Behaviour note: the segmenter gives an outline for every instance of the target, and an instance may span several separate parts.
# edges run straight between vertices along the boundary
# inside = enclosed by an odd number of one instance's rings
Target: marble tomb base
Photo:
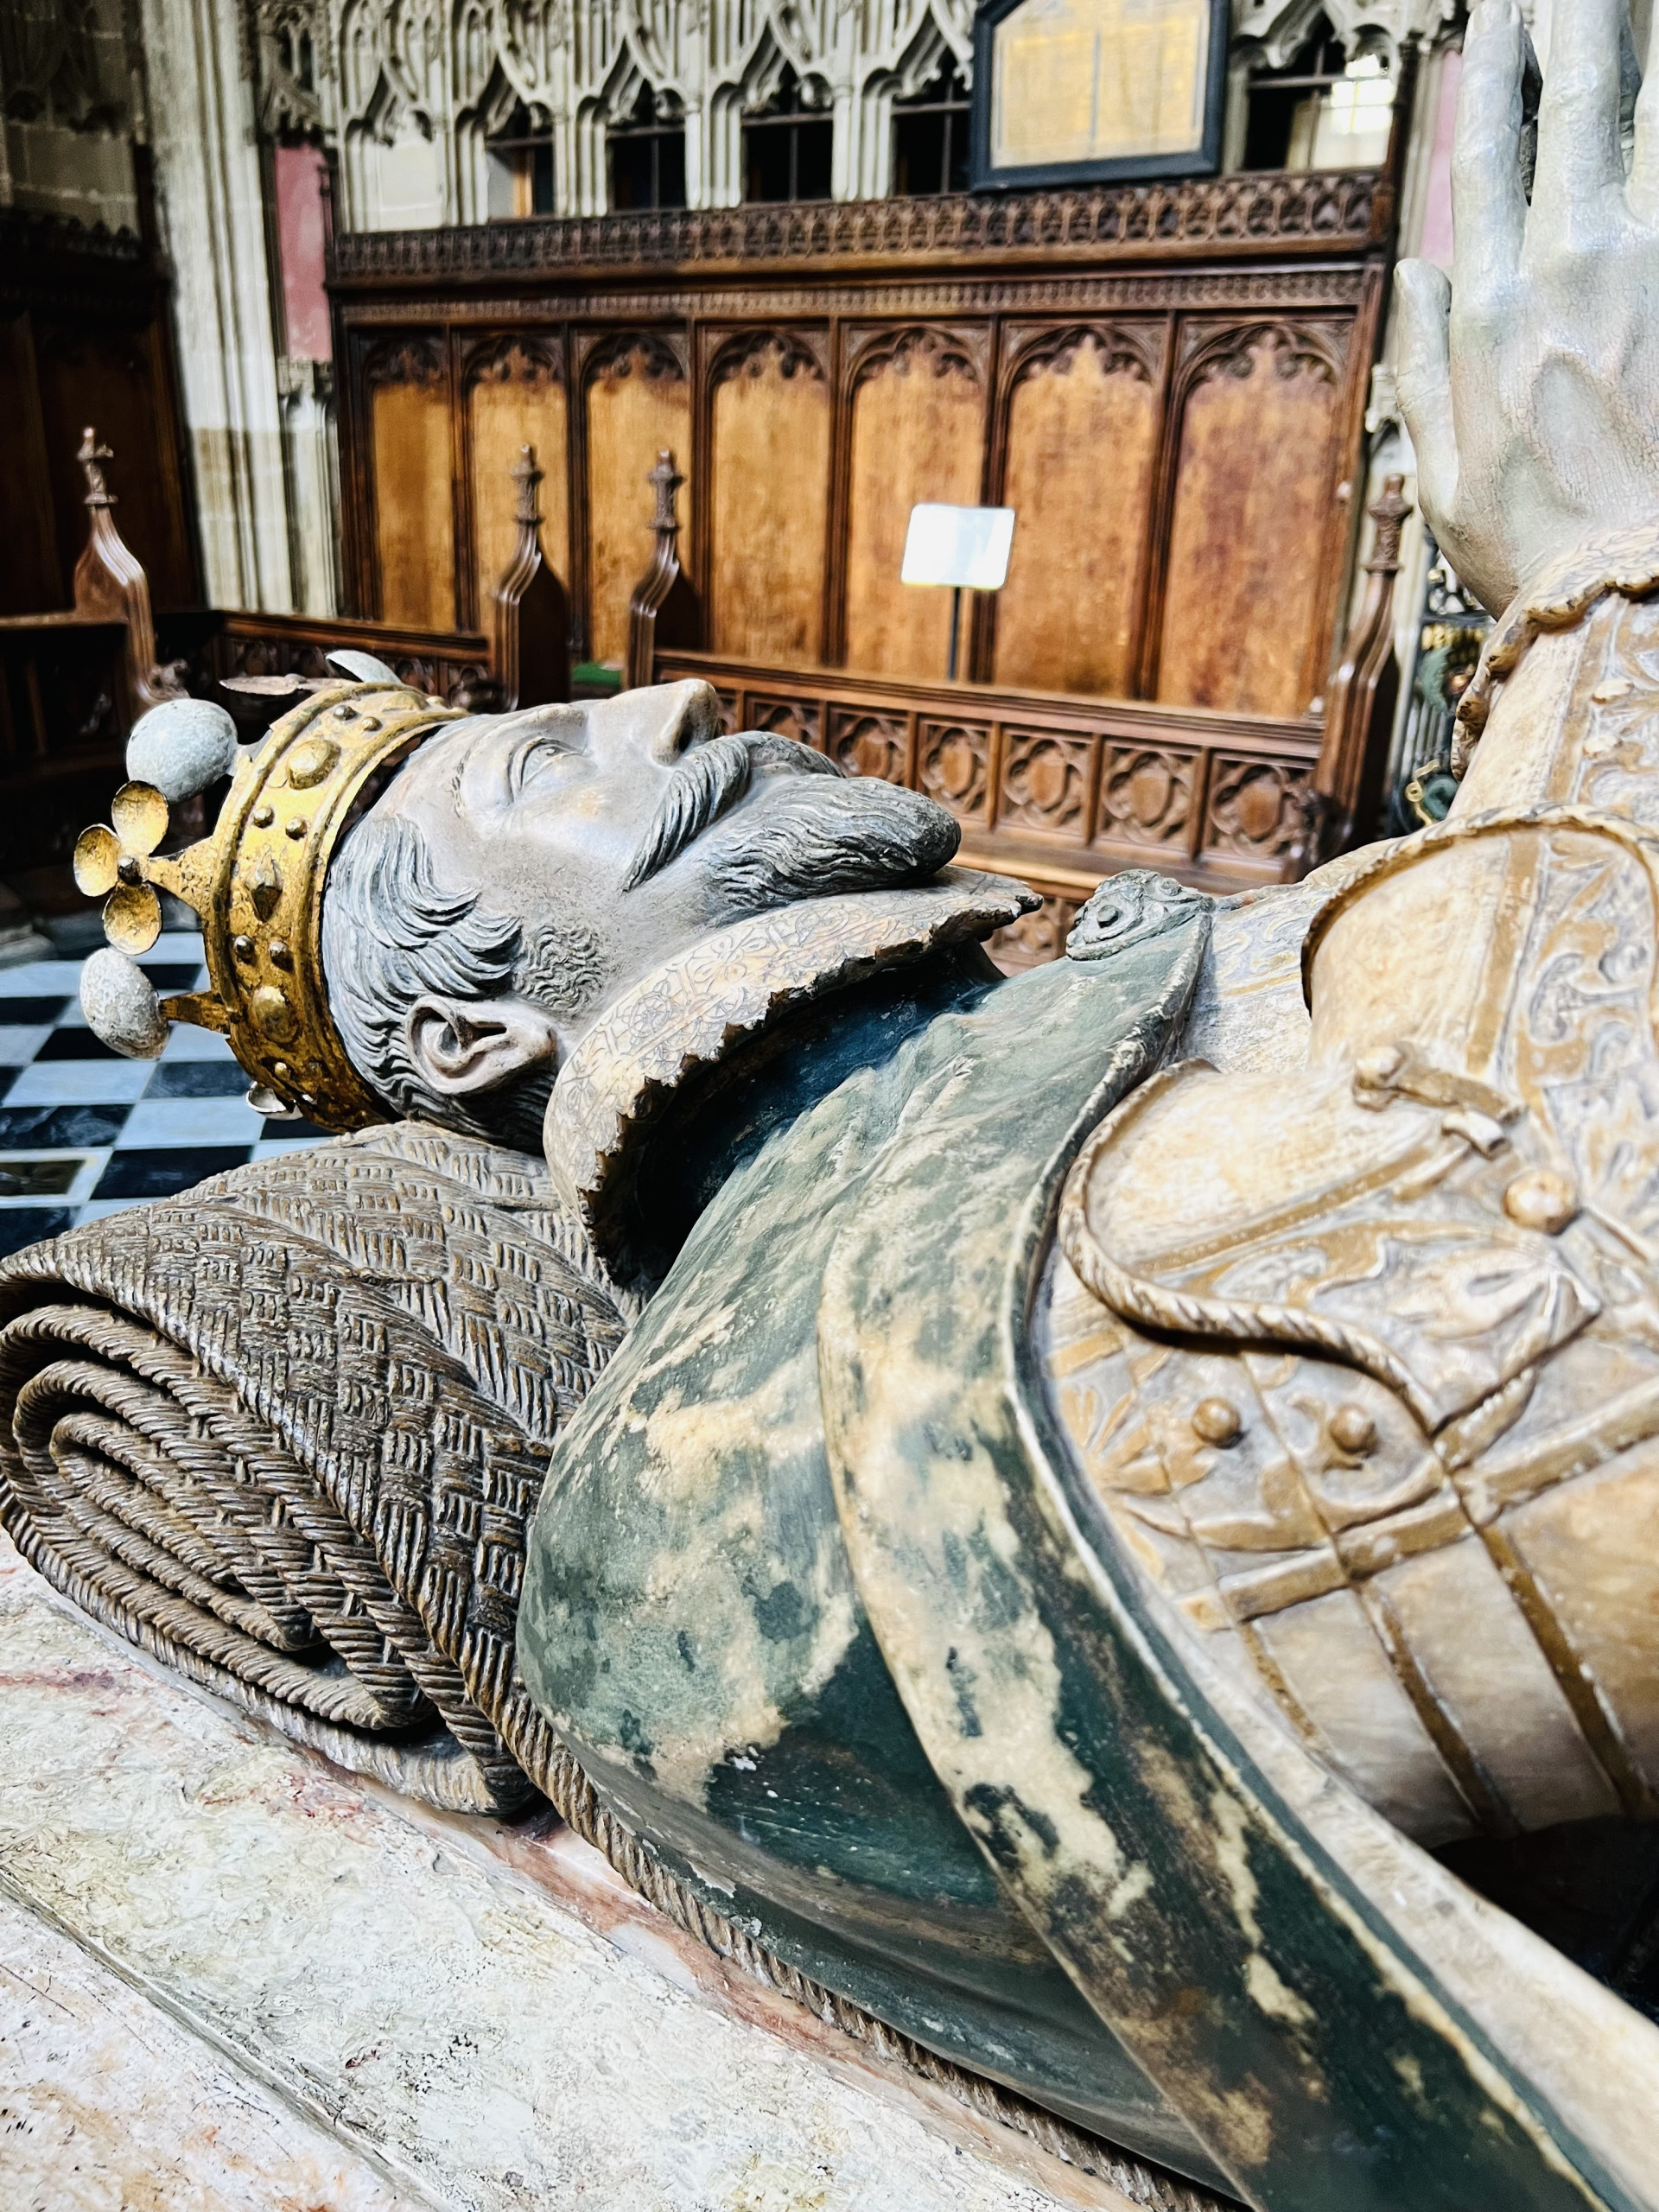
[[[0,1536],[0,1673],[6,1718],[0,1809],[0,2200],[10,2212],[386,2212],[414,2207],[488,2212],[577,2204],[594,2212],[1119,2212],[1130,2200],[856,2046],[685,1938],[624,1889],[598,1854],[554,1825],[449,1820],[353,1780],[188,1689],[58,1600]]]

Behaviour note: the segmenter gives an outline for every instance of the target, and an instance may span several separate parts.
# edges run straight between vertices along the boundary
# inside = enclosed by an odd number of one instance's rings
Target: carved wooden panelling
[[[202,690],[226,676],[262,677],[290,674],[327,681],[339,680],[326,661],[328,652],[346,645],[370,652],[392,667],[401,682],[449,700],[461,699],[487,675],[487,643],[482,636],[459,633],[445,637],[329,618],[274,615],[239,612],[224,617],[224,626],[189,665],[193,684],[199,676]]]
[[[346,567],[351,605],[454,621],[480,619],[505,520],[487,483],[535,421],[550,559],[566,557],[579,658],[623,658],[628,596],[652,557],[650,470],[665,446],[680,469],[678,558],[692,590],[671,646],[749,671],[772,705],[804,695],[827,699],[873,712],[893,684],[932,693],[906,705],[915,751],[905,772],[989,836],[1174,852],[1201,873],[1204,777],[1171,753],[1167,791],[1147,766],[1082,765],[1075,701],[1114,745],[1143,725],[1109,727],[1114,701],[1201,707],[1296,732],[1287,758],[1318,751],[1310,708],[1328,671],[1349,534],[1340,485],[1354,474],[1385,270],[1381,246],[1343,228],[1369,181],[1232,180],[1182,187],[904,203],[680,211],[346,241],[337,258]],[[964,605],[957,692],[945,690],[951,594],[899,582],[913,505],[1006,502],[1018,513],[1007,587]],[[390,409],[427,406],[424,391],[450,396],[447,464],[439,425],[398,461]],[[1272,750],[1275,741],[1211,725],[1189,752]],[[1325,244],[1292,244],[1316,201]],[[986,703],[990,686],[1021,702],[1005,715]]]
[[[951,594],[942,589],[904,587],[899,581],[911,508],[921,500],[972,505],[980,499],[985,409],[984,361],[988,334],[927,324],[861,335],[853,357],[852,436],[846,582],[846,664],[877,674],[943,677],[947,668]]]
[[[876,777],[901,785],[908,780],[909,732],[908,718],[903,715],[844,707],[831,707],[826,752],[849,774]]]
[[[448,381],[443,351],[433,337],[417,334],[393,338],[371,353],[365,370],[371,411],[380,619],[391,624],[448,629],[456,621],[452,451]]]
[[[1149,543],[1149,518],[1160,406],[1161,326],[1068,325],[1015,339],[1007,417],[1003,504],[1015,508],[1017,518],[1007,582],[996,603],[996,681],[1053,690],[1122,696],[1132,688],[1137,639],[1136,620]]]
[[[716,691],[721,731],[728,734],[750,726],[741,716],[740,696],[735,691],[721,689]]]
[[[1212,763],[1205,844],[1205,850],[1279,863],[1300,853],[1309,831],[1310,779],[1306,766],[1258,759],[1244,760],[1221,756]]]
[[[991,730],[987,725],[923,719],[918,728],[917,787],[947,806],[964,823],[982,823],[986,817],[991,756]]]
[[[752,729],[777,732],[821,749],[822,713],[820,702],[810,698],[766,696],[750,693],[746,699],[746,726]]]
[[[1199,764],[1197,754],[1169,747],[1113,743],[1105,747],[1096,835],[1100,838],[1184,850],[1189,840],[1194,779]]]
[[[646,479],[661,450],[671,449],[683,476],[691,474],[690,386],[679,353],[658,335],[623,334],[610,338],[591,355],[586,365],[588,515],[588,634],[590,654],[594,659],[622,659],[626,650],[628,599],[652,553],[651,504]]]
[[[809,256],[928,257],[935,262],[1082,247],[1108,257],[1211,257],[1296,248],[1352,254],[1376,243],[1379,178],[1369,171],[1235,174],[1211,179],[843,203],[772,204],[634,212],[576,221],[556,219],[403,231],[353,226],[336,240],[336,269],[349,278],[494,276],[525,271],[683,267],[702,261],[797,261]]]
[[[1342,325],[1275,323],[1196,337],[1180,377],[1181,424],[1156,696],[1173,703],[1284,715],[1303,713],[1321,686],[1329,640],[1318,635],[1331,548],[1332,492],[1347,332]]]
[[[729,338],[718,346],[709,368],[713,445],[709,623],[715,649],[740,656],[810,664],[823,658],[824,582],[830,492],[832,397],[820,339],[765,329]]]
[[[991,957],[1006,973],[1016,973],[1063,957],[1069,934],[1082,901],[1049,893],[1039,908],[993,935],[987,946]]]
[[[799,683],[790,671],[675,649],[658,652],[654,669],[659,682],[697,678],[714,685],[728,726],[777,730],[822,747],[853,773],[880,776],[933,796],[963,823],[964,861],[1023,877],[1046,896],[1077,905],[1103,874],[1125,866],[1158,867],[1217,893],[1294,877],[1306,866],[1306,800],[1319,753],[1319,728],[1301,721],[1186,712],[1151,704],[1066,703],[1030,693],[818,672]],[[1033,919],[1019,940],[1034,958],[1057,910],[1050,907],[1048,925]],[[959,718],[952,708],[969,697],[976,712]]]
[[[544,477],[539,490],[543,556],[567,586],[570,577],[567,451],[567,412],[561,349],[555,340],[525,335],[486,340],[467,359],[464,370],[469,435],[473,537],[474,550],[473,620],[487,621],[490,597],[514,550],[516,490],[511,474],[524,445],[531,445]]]
[[[73,459],[89,423],[118,458],[118,524],[123,537],[145,569],[155,607],[181,607],[194,600],[194,569],[181,486],[157,461],[158,442],[176,468],[167,387],[156,330],[90,329],[47,315],[34,318],[32,364],[23,344],[22,408],[18,428],[38,435],[45,454],[57,550],[57,587],[38,572],[23,579],[17,601],[29,609],[73,602],[74,567],[87,537],[83,480]],[[16,530],[25,490],[22,470],[4,477],[9,531]],[[38,395],[38,429],[29,421]]]
[[[1098,747],[1095,740],[1050,731],[1011,728],[1005,734],[1001,786],[997,811],[998,826],[1035,830],[1084,839],[1087,837],[1090,780]]]

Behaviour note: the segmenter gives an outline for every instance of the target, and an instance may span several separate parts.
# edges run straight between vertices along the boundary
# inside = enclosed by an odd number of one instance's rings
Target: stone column
[[[338,499],[332,364],[289,355],[278,361],[289,499],[289,557],[294,611],[329,615],[339,611]]]
[[[286,613],[293,609],[290,539],[261,167],[239,11],[219,0],[140,0],[160,218],[173,272],[183,409],[192,451],[207,597],[217,607]]]

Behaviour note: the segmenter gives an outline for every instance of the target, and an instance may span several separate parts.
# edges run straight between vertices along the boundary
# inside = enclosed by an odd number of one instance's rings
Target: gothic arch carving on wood
[[[445,381],[446,365],[442,340],[432,334],[404,333],[392,335],[374,345],[365,357],[363,374],[366,387],[391,385],[435,386]]]
[[[954,373],[964,375],[976,387],[984,384],[984,359],[989,333],[966,333],[933,323],[917,323],[868,334],[858,346],[849,363],[848,389],[854,395],[863,383],[889,366],[899,374],[923,373],[940,378]]]
[[[1196,387],[1225,373],[1244,379],[1254,374],[1259,351],[1265,343],[1273,352],[1275,373],[1287,378],[1309,367],[1322,379],[1340,389],[1345,369],[1344,350],[1328,327],[1276,320],[1254,322],[1224,329],[1199,342],[1179,366],[1176,404],[1180,407]]]
[[[544,379],[563,381],[564,365],[563,340],[559,334],[517,332],[484,340],[469,347],[463,355],[461,376],[462,388],[468,391],[480,382],[536,384]]]
[[[687,366],[682,352],[683,341],[661,332],[648,330],[619,331],[600,338],[588,350],[582,371],[583,385],[590,385],[602,376],[620,381],[633,374],[637,359],[645,378],[683,383],[688,380]]]
[[[1091,340],[1103,353],[1106,374],[1125,371],[1154,385],[1161,372],[1162,328],[1103,321],[1092,321],[1065,325],[1033,334],[1018,343],[1005,378],[1004,406],[1020,384],[1045,367],[1064,374],[1083,344]]]
[[[758,377],[764,372],[768,354],[775,354],[779,372],[786,380],[802,373],[814,381],[824,381],[827,373],[822,340],[817,334],[805,334],[769,326],[753,330],[734,334],[721,340],[709,359],[708,384],[710,393],[722,383],[744,372]]]
[[[1354,326],[1280,315],[1196,326],[1174,376],[1156,535],[1160,566],[1141,664],[1144,691],[1174,702],[1288,714],[1303,712],[1319,683],[1343,518],[1335,490],[1344,411],[1354,406],[1348,356]],[[1265,591],[1281,587],[1300,618],[1290,625],[1252,623],[1249,610]],[[1225,531],[1230,563],[1224,579],[1211,550]],[[1249,399],[1228,394],[1228,381],[1250,388]]]

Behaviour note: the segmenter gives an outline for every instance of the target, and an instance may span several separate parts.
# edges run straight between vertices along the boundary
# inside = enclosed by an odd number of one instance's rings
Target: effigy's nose
[[[709,685],[695,679],[653,689],[650,694],[634,695],[650,700],[656,711],[647,742],[653,759],[670,766],[698,741],[720,734],[721,721],[718,700]]]

